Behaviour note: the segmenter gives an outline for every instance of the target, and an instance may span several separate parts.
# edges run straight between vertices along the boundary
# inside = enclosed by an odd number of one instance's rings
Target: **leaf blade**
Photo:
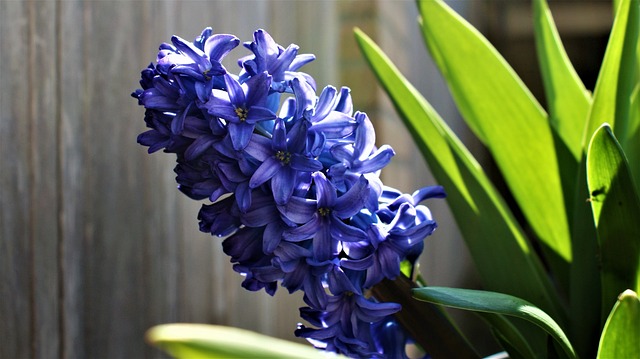
[[[213,325],[197,324],[164,324],[150,328],[146,335],[146,339],[152,344],[159,347],[177,358],[197,359],[202,358],[250,358],[326,358],[321,352],[309,346],[274,338],[243,329]]]
[[[421,24],[425,42],[448,85],[455,101],[467,124],[488,147],[515,198],[532,228],[547,247],[567,264],[571,262],[571,246],[568,222],[553,135],[545,112],[508,64],[480,33],[440,0],[418,0],[422,20]]]
[[[597,358],[599,359],[614,358],[632,358],[640,353],[640,320],[640,301],[637,294],[630,290],[626,290],[619,297],[607,320],[600,339]]]
[[[501,293],[457,288],[431,287],[424,287],[413,290],[414,296],[417,299],[450,307],[464,310],[468,310],[476,312],[491,313],[510,316],[526,320],[538,326],[555,339],[560,345],[568,358],[575,358],[576,354],[566,335],[558,324],[545,312],[525,300],[509,295]]]
[[[635,76],[637,65],[636,59],[638,44],[638,34],[640,26],[639,0],[620,0],[617,6],[616,14],[602,64],[595,87],[592,106],[584,135],[583,143],[587,146],[592,134],[604,123],[609,123],[614,130],[617,137],[624,138],[629,126],[630,100],[635,84]]]
[[[602,291],[602,313],[604,318],[609,313],[619,293],[627,289],[638,291],[638,280],[640,276],[640,211],[640,200],[630,173],[625,155],[612,130],[608,124],[604,124],[592,136],[587,155],[587,181],[591,197],[590,201],[597,232],[600,251]]]
[[[354,34],[363,54],[409,130],[438,182],[445,187],[448,193],[448,203],[460,228],[485,285],[492,289],[515,294],[531,301],[560,318],[565,317],[550,283],[539,261],[503,200],[472,156],[429,104],[407,80],[373,41],[357,28]]]
[[[583,133],[591,103],[591,96],[580,79],[569,59],[562,43],[546,0],[533,0],[533,6],[534,32],[537,52],[549,111],[550,122],[572,155],[576,162],[580,161],[583,151]]]

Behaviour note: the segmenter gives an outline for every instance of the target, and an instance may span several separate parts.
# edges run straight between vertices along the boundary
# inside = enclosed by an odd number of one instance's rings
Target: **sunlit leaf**
[[[509,295],[500,293],[484,291],[455,288],[433,287],[424,287],[422,288],[414,289],[414,297],[418,299],[438,304],[449,307],[477,312],[491,313],[516,317],[530,322],[538,326],[555,339],[561,347],[568,358],[576,358],[575,352],[567,337],[559,325],[545,312],[525,300]]]
[[[565,318],[553,289],[537,257],[525,238],[524,234],[503,200],[473,157],[430,105],[406,79],[372,40],[356,28],[355,35],[362,52],[405,123],[438,182],[445,187],[448,194],[447,201],[460,228],[485,286],[494,290],[509,293],[525,298],[559,318]]]
[[[629,119],[631,95],[636,85],[636,78],[637,64],[636,57],[638,45],[638,34],[640,30],[639,9],[638,0],[621,0],[618,6],[613,26],[594,92],[592,107],[584,137],[584,144],[588,143],[590,137],[602,123],[609,123],[617,137],[623,139],[630,126]]]
[[[565,263],[562,271],[568,273],[568,265],[571,261],[571,250],[570,235],[559,168],[552,131],[546,114],[530,92],[502,57],[480,33],[441,0],[418,1],[421,18],[421,26],[427,47],[446,81],[461,114],[474,132],[488,147],[526,219],[543,244]]]
[[[640,269],[640,200],[634,186],[622,148],[608,125],[604,124],[596,131],[591,140],[587,156],[587,176],[588,186],[591,196],[590,200],[597,231],[600,251],[602,290],[602,314],[606,316],[613,305],[618,294],[627,289],[638,291],[638,277]]]
[[[634,358],[638,356],[640,352],[640,301],[637,294],[630,290],[626,290],[619,297],[607,320],[600,340],[597,359],[604,359],[629,358]]]
[[[567,55],[557,30],[546,0],[534,0],[533,5],[534,13],[533,17],[536,46],[549,112],[550,123],[555,129],[567,150],[571,153],[575,162],[580,162],[583,150],[583,134],[591,102],[591,97],[576,72]]]
[[[271,337],[246,330],[236,328],[220,326],[199,324],[166,324],[153,327],[147,333],[146,338],[150,343],[159,347],[175,357],[189,359],[222,358],[228,359],[235,358],[241,359],[248,358],[312,358],[325,359],[330,357],[322,352],[317,350],[310,346],[287,341]],[[337,358],[344,358],[341,356],[330,356]]]

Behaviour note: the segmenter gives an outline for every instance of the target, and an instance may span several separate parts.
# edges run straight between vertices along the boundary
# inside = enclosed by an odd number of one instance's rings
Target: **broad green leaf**
[[[625,139],[620,139],[621,144],[628,159],[630,170],[636,186],[636,191],[640,192],[640,113],[640,83],[638,83],[633,93],[631,103],[631,108],[629,120],[629,127]]]
[[[212,325],[198,324],[163,324],[151,328],[146,335],[147,340],[177,358],[193,359],[220,358],[228,359],[235,358],[301,358],[299,359],[310,358],[326,359],[328,356],[310,346],[271,337],[246,330],[236,328]],[[343,356],[331,356],[339,359]]]
[[[605,318],[614,304],[617,295],[627,289],[638,291],[638,283],[640,267],[640,200],[633,184],[624,153],[621,147],[609,126],[605,123],[596,132],[591,139],[587,155],[587,178],[588,186],[591,196],[590,200],[597,231],[601,265],[602,297],[602,313]]]
[[[625,138],[625,134],[629,129],[629,118],[631,95],[636,85],[635,75],[637,68],[636,56],[638,44],[638,33],[640,29],[639,10],[638,0],[621,0],[618,6],[612,29],[594,91],[593,102],[583,141],[586,145],[592,134],[605,122],[610,124],[618,138]]]
[[[373,41],[357,28],[354,33],[363,54],[413,137],[439,184],[444,186],[448,194],[448,203],[463,235],[485,286],[490,289],[516,295],[535,303],[558,318],[565,318],[558,299],[536,255],[527,241],[524,234],[503,200],[473,157],[431,106],[407,80]]]
[[[623,141],[633,135],[634,121],[633,113],[638,109],[630,108],[629,100],[637,64],[636,51],[638,39],[638,0],[621,0],[615,2],[616,15],[594,93],[591,109],[583,135],[584,151],[579,169],[581,172],[578,177],[573,208],[574,218],[572,232],[573,262],[571,270],[571,302],[572,332],[577,349],[583,357],[594,357],[596,349],[593,344],[598,338],[597,325],[608,312],[616,294],[610,293],[608,299],[602,296],[602,283],[595,278],[600,277],[600,263],[596,260],[600,255],[592,219],[593,215],[584,204],[589,194],[587,187],[586,164],[586,153],[588,142],[596,129],[605,122],[615,123],[615,131],[620,134]],[[626,142],[633,158],[638,152],[631,149],[632,146],[638,148],[637,140]],[[591,298],[588,302],[583,298]]]
[[[422,288],[414,289],[414,297],[417,299],[434,303],[449,307],[477,312],[491,313],[516,317],[530,322],[538,326],[555,339],[561,347],[568,358],[576,358],[575,352],[571,344],[560,326],[546,313],[526,300],[502,293],[456,288],[432,287],[424,287]]]
[[[534,12],[533,16],[536,47],[539,62],[549,111],[549,121],[558,134],[564,145],[573,156],[574,168],[580,160],[583,152],[583,133],[591,103],[591,97],[576,72],[567,55],[557,30],[546,0],[533,0],[533,6]]]
[[[640,352],[640,301],[637,294],[631,290],[627,290],[620,295],[607,320],[600,340],[597,358],[602,359],[630,358],[634,358],[638,356]]]
[[[571,257],[570,235],[559,168],[552,131],[546,114],[530,92],[507,63],[482,35],[441,0],[418,0],[421,17],[421,26],[426,45],[445,79],[460,111],[468,125],[486,145],[490,151],[528,222],[544,245],[564,262],[562,272],[567,273]]]
[[[403,275],[399,275],[393,280],[385,279],[371,288],[371,292],[375,298],[383,302],[393,302],[402,305],[402,310],[394,314],[396,320],[414,340],[423,349],[433,358],[453,358],[478,359],[479,356],[474,348],[460,331],[442,307],[434,304],[416,301],[412,296],[412,289],[417,287],[416,283]]]
[[[489,324],[494,335],[499,342],[508,353],[510,359],[527,358],[527,359],[536,358],[541,358],[544,357],[533,350],[521,331],[516,328],[504,315],[485,312],[478,312],[477,314]]]

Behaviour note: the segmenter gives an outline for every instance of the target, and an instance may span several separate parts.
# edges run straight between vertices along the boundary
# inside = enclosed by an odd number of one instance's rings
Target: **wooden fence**
[[[188,200],[175,189],[172,157],[161,153],[150,156],[136,142],[136,135],[144,130],[143,111],[129,95],[138,85],[139,71],[154,60],[158,45],[174,34],[193,39],[207,25],[217,31],[233,33],[248,42],[254,29],[265,27],[284,45],[295,42],[325,57],[323,68],[316,66],[314,75],[328,80],[336,59],[329,51],[338,33],[333,3],[309,2],[216,1],[0,0],[0,237],[0,358],[140,358],[160,355],[158,351],[144,344],[144,331],[154,324],[176,321],[218,323],[250,328],[272,335],[292,338],[302,300],[297,296],[280,295],[267,301],[264,293],[248,293],[240,287],[241,278],[233,272],[218,239],[198,233],[196,215],[200,204]],[[328,38],[315,39],[312,34],[329,25]]]
[[[279,291],[275,299],[263,293],[250,293],[240,288],[241,277],[232,271],[227,257],[222,253],[220,239],[198,233],[196,215],[201,204],[189,200],[175,189],[172,157],[161,153],[149,156],[135,137],[144,130],[143,111],[129,95],[138,86],[139,71],[154,60],[158,45],[174,34],[193,39],[206,26],[213,26],[215,31],[233,33],[246,42],[256,28],[265,27],[281,44],[298,43],[304,52],[314,52],[319,59],[306,68],[320,83],[352,86],[357,108],[367,110],[382,128],[379,140],[397,147],[398,159],[385,181],[409,192],[420,185],[433,184],[408,137],[387,105],[375,113],[378,92],[356,49],[350,30],[355,24],[378,36],[400,66],[411,70],[419,86],[439,98],[446,91],[429,83],[437,75],[432,66],[423,74],[425,54],[415,27],[415,5],[407,1],[330,1],[67,0],[0,0],[0,358],[138,358],[159,356],[161,352],[143,343],[144,332],[152,325],[169,322],[203,322],[238,326],[293,340],[301,298]],[[441,217],[439,237],[427,246],[427,277],[439,284],[464,276],[469,265],[459,237],[443,203],[435,205],[434,213]],[[455,113],[448,98],[438,108],[444,115]]]

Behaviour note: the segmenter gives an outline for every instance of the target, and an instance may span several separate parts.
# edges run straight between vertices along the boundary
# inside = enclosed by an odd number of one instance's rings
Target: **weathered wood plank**
[[[86,217],[91,208],[86,196],[86,184],[88,164],[86,149],[92,141],[86,137],[86,124],[89,114],[85,93],[87,89],[85,82],[88,75],[86,71],[88,57],[83,30],[88,26],[84,17],[84,4],[82,0],[59,1],[58,29],[59,33],[58,56],[60,62],[58,67],[59,85],[60,141],[59,145],[60,197],[60,275],[63,279],[60,283],[61,302],[60,331],[62,348],[60,358],[86,358],[85,343],[85,335],[83,322],[92,318],[84,312],[83,279],[87,266],[92,265],[84,260],[84,241],[86,229]]]
[[[0,82],[2,86],[0,91],[0,257],[0,358],[19,358],[32,356],[32,344],[31,340],[32,322],[30,307],[30,258],[28,214],[29,210],[29,162],[28,151],[29,125],[28,116],[29,112],[28,87],[25,78],[28,47],[28,10],[25,2],[4,1],[0,3],[0,63]]]
[[[28,86],[30,134],[28,139],[30,147],[30,169],[29,238],[31,249],[31,279],[33,327],[34,358],[52,358],[60,355],[59,289],[59,269],[58,254],[60,237],[58,224],[60,177],[58,170],[58,143],[59,131],[57,55],[57,28],[56,23],[57,5],[54,0],[47,1],[28,2],[29,26],[29,42],[27,80]]]

